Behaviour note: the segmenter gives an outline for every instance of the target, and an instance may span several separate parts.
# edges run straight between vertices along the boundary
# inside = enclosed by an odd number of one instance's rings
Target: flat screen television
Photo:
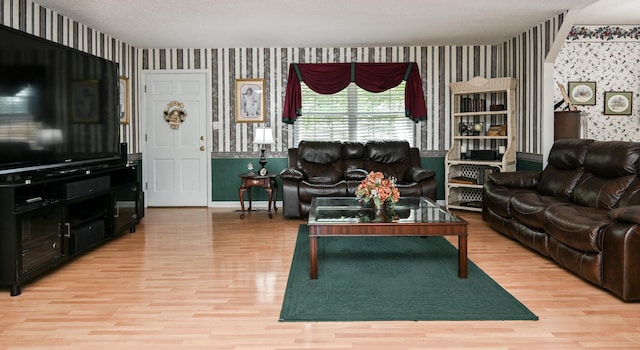
[[[116,163],[123,160],[120,151],[119,104],[118,86],[119,78],[117,63],[4,26],[0,24],[0,174],[8,174],[32,172],[61,172],[68,168],[86,165]]]

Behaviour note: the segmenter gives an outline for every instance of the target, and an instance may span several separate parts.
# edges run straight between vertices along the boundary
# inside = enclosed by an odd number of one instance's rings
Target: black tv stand
[[[15,296],[20,294],[23,284],[88,251],[128,231],[133,233],[144,214],[143,194],[139,182],[140,174],[137,166],[124,164],[112,165],[96,166],[51,171],[37,174],[18,174],[13,181],[0,183],[0,285],[10,286],[10,295]]]

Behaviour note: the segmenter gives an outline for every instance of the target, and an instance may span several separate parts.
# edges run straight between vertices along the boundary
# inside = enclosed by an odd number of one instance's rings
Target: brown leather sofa
[[[297,148],[288,149],[288,167],[281,172],[283,195],[283,215],[287,218],[307,218],[312,198],[319,196],[354,196],[358,184],[365,178],[369,171],[381,171],[387,176],[395,176],[401,196],[423,196],[436,200],[436,183],[434,171],[421,168],[419,149],[410,147],[407,141],[370,141],[366,143],[344,142],[301,141]]]
[[[561,266],[584,279],[608,290],[625,301],[640,301],[640,178],[640,142],[606,141],[597,141],[581,139],[556,140],[549,154],[548,164],[542,172],[522,171],[491,174],[483,188],[483,218],[492,228],[551,259]]]

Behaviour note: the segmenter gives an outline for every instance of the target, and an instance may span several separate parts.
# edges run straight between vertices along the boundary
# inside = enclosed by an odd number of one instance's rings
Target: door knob
[[[200,136],[200,140],[204,140],[204,136]]]
[[[200,150],[203,151],[205,150],[205,146],[200,146]]]

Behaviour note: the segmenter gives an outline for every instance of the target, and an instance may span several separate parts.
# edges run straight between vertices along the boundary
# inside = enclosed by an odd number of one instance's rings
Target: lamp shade
[[[271,128],[261,128],[259,127],[255,129],[253,143],[255,144],[259,144],[263,145],[268,144],[275,144],[275,142],[273,136],[273,132]]]

